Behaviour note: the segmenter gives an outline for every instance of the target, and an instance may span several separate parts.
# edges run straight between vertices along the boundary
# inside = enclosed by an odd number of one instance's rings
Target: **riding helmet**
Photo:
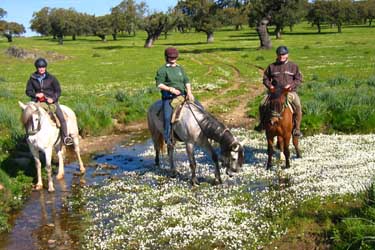
[[[276,50],[276,54],[279,55],[283,55],[288,54],[288,48],[285,46],[279,46]]]
[[[165,49],[165,57],[172,58],[178,58],[179,54],[178,50],[177,49],[172,47],[167,47],[169,48]]]
[[[36,68],[47,67],[47,61],[43,58],[38,58],[35,62],[34,64]]]

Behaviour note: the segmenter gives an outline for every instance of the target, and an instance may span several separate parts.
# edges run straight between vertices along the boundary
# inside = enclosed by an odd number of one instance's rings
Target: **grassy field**
[[[257,106],[261,97],[251,100],[237,100],[236,97],[256,87],[262,87],[260,70],[276,59],[274,50],[257,50],[259,43],[256,33],[249,27],[237,32],[227,28],[215,32],[215,43],[205,44],[205,35],[201,33],[171,33],[167,39],[161,37],[150,50],[143,48],[145,37],[143,31],[134,37],[121,37],[116,41],[101,42],[98,37],[79,37],[75,42],[68,37],[62,46],[50,38],[37,37],[29,38],[16,38],[11,45],[4,38],[0,38],[0,156],[1,163],[0,182],[9,190],[15,186],[31,182],[26,178],[8,180],[10,166],[5,166],[4,161],[23,137],[24,132],[19,121],[20,110],[17,104],[18,99],[25,102],[29,100],[24,93],[26,82],[30,74],[35,70],[33,65],[34,59],[20,59],[6,55],[6,50],[12,45],[47,58],[49,62],[48,70],[59,79],[63,91],[60,102],[69,105],[77,113],[80,131],[83,136],[104,134],[113,132],[114,119],[121,123],[125,123],[144,119],[147,107],[160,97],[154,82],[155,71],[164,63],[163,50],[169,46],[176,46],[180,51],[179,63],[183,65],[193,85],[194,92],[201,101],[211,98],[218,100],[231,98],[236,100],[225,105],[207,107],[214,113],[230,112],[238,103],[247,103],[248,115],[257,116]],[[367,133],[375,131],[375,117],[373,107],[375,103],[375,28],[364,26],[349,26],[344,28],[341,34],[336,33],[336,28],[331,29],[326,27],[321,34],[316,34],[316,29],[307,24],[300,24],[291,32],[285,32],[282,39],[273,41],[273,46],[286,45],[290,50],[290,59],[299,65],[304,77],[304,84],[300,91],[304,110],[303,133],[308,134],[323,132]],[[8,196],[18,197],[16,190],[10,194],[0,193],[0,200],[6,201]],[[239,84],[235,90],[224,92],[235,84]],[[3,207],[17,207],[7,202]],[[235,77],[241,77],[241,82],[235,82]],[[13,169],[13,174],[18,172]]]

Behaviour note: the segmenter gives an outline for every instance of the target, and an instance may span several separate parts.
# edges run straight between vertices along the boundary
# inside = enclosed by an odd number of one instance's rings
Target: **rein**
[[[32,118],[32,114],[36,112],[37,112],[37,113],[39,117],[37,128],[38,129],[34,130],[34,124],[32,121],[31,125],[32,123],[32,131],[28,131],[27,129],[26,133],[29,137],[30,136],[37,134],[41,129],[41,116],[42,118],[41,112],[38,107],[37,105],[37,110],[32,113],[29,118],[27,123],[29,123]]]
[[[187,102],[187,104],[194,118],[198,124],[202,132],[205,136],[205,137],[210,138],[208,134],[207,134],[203,128],[201,123],[197,118],[195,115],[194,111],[192,110],[191,105],[192,104],[197,108],[202,111],[204,111],[201,107],[193,103],[189,102]],[[230,132],[228,128],[226,126],[223,131],[218,134],[220,135],[217,135],[221,138],[217,141],[221,144],[222,144],[224,138],[224,134],[227,132]],[[235,140],[233,140],[230,144],[228,148],[230,148],[235,142]]]

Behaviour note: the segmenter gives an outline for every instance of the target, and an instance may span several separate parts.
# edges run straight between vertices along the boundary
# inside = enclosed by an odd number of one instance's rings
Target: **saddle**
[[[58,128],[62,127],[61,126],[61,124],[56,114],[56,105],[54,104],[48,104],[44,102],[38,102],[37,105],[46,111],[48,115],[49,115],[51,120],[55,123]]]
[[[182,96],[178,96],[172,100],[171,105],[173,109],[172,117],[171,122],[173,124],[179,121],[180,120],[180,116],[183,105],[185,102],[185,98]]]

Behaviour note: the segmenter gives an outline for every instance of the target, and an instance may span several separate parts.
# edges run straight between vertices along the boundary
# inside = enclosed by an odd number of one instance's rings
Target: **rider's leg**
[[[292,104],[295,110],[295,128],[293,132],[293,135],[296,136],[300,136],[302,135],[300,129],[302,117],[302,109],[300,99],[297,93],[295,92],[290,92],[290,93],[292,96]]]
[[[73,140],[68,134],[67,124],[62,111],[58,103],[55,103],[56,109],[56,115],[60,122],[61,126],[62,136],[64,138],[62,138],[65,145],[71,145],[73,144]]]
[[[173,110],[171,104],[170,106],[170,101],[172,100],[163,100],[162,102],[163,106],[164,122],[164,139],[168,146],[172,144],[171,139],[170,132],[171,134],[171,121]]]
[[[261,132],[263,129],[264,131],[264,126],[265,120],[264,122],[265,113],[264,115],[266,108],[266,104],[268,97],[267,95],[266,95],[261,102],[260,106],[259,107],[259,124],[256,126],[255,126],[254,130]]]

